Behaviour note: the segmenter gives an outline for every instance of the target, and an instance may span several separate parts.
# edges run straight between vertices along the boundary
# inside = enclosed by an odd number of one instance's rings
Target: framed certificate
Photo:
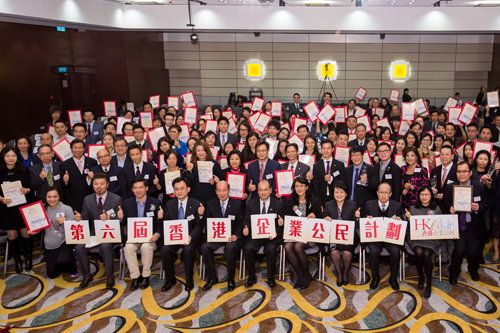
[[[250,108],[251,110],[252,102],[245,102],[243,103],[242,104],[242,108]]]
[[[299,152],[302,152],[304,149],[304,142],[299,138],[297,134],[294,133],[288,140],[289,143],[296,143],[299,149]]]
[[[358,106],[355,106],[354,111],[355,109],[354,114],[354,116],[358,118],[363,116],[366,115],[366,110]]]
[[[261,114],[260,110],[259,112],[256,112],[251,115],[248,119],[248,121],[251,127],[253,128]]]
[[[263,106],[264,106],[264,99],[263,99],[259,97],[254,97],[253,102],[252,100],[251,110],[254,111],[261,111]]]
[[[117,123],[116,127],[117,131],[117,134],[121,135],[123,134],[122,130],[123,126],[128,120],[124,117],[117,117]]]
[[[195,108],[197,104],[195,98],[194,93],[191,91],[187,91],[182,94],[181,95],[182,98],[186,106],[190,107],[194,106]]]
[[[211,161],[197,161],[197,165],[199,181],[201,183],[209,183],[210,179],[214,178],[213,177],[213,162]]]
[[[154,108],[158,108],[160,105],[160,95],[154,95],[149,97],[149,102],[152,106]]]
[[[422,115],[428,112],[427,106],[422,98],[421,98],[414,101],[415,109],[416,110],[418,115]]]
[[[491,92],[487,92],[487,102],[489,107],[496,107],[500,106],[499,103],[499,96],[498,91],[493,91]],[[482,101],[476,101],[479,103]]]
[[[177,96],[168,96],[167,99],[167,103],[168,107],[174,107],[177,111],[179,107],[179,97]]]
[[[262,133],[266,131],[268,124],[270,121],[272,117],[265,113],[261,113],[258,119],[255,123],[253,127],[255,131]]]
[[[103,101],[104,115],[107,117],[112,117],[117,115],[116,110],[116,101],[106,100]]]
[[[310,167],[310,170],[313,170],[313,167],[316,162],[316,157],[315,155],[300,154],[298,157],[299,162],[306,164]]]
[[[458,119],[462,110],[462,108],[460,107],[449,107],[448,112],[448,122],[449,122],[455,125],[461,125],[461,123]]]
[[[271,116],[274,117],[281,117],[282,113],[282,103],[280,102],[274,102],[274,100],[271,104]]]
[[[317,116],[317,117],[321,122],[325,127],[329,121],[335,116],[335,110],[330,104],[326,104]]]
[[[398,130],[398,134],[401,136],[405,135],[409,130],[410,128],[410,123],[407,121],[401,121]]]
[[[345,123],[347,116],[347,107],[345,106],[341,107],[335,107],[335,123],[337,124],[341,123]]]
[[[402,103],[402,109],[401,120],[405,120],[411,122],[414,120],[415,114],[415,108],[414,103]]]
[[[50,221],[43,204],[41,200],[33,203],[23,206],[19,208],[28,232],[33,233],[50,227]]]
[[[458,118],[458,119],[462,124],[466,125],[470,124],[476,115],[477,111],[478,111],[478,107],[466,102],[463,106],[460,114]]]
[[[493,150],[493,143],[489,142],[481,141],[482,140],[477,140],[474,142],[473,153],[473,158],[475,158],[477,153],[480,151],[484,150],[489,152],[491,154]]]
[[[473,197],[473,187],[469,186],[453,185],[453,203],[452,205],[456,212],[472,212],[471,205]]]
[[[245,188],[246,182],[246,174],[241,173],[237,173],[229,172],[226,175],[226,181],[229,185],[229,196],[232,198],[242,200],[244,199]]]
[[[389,129],[392,134],[392,129],[390,125],[389,119],[387,118],[382,118],[376,122],[377,127],[385,127],[389,128]]]
[[[355,97],[356,100],[361,101],[364,99],[367,94],[367,90],[361,87],[357,90]]]
[[[275,178],[276,194],[284,197],[289,196],[291,196],[292,192],[292,186],[294,178],[292,170],[277,170],[279,171],[275,171]]]
[[[313,100],[303,106],[304,111],[307,115],[311,122],[315,122],[317,118],[318,113],[320,112],[319,108],[317,104],[314,100]]]
[[[211,120],[213,119],[213,115],[210,113],[206,114],[200,115],[200,119]]]
[[[227,110],[222,112],[222,116],[226,117],[228,120],[234,117],[233,111],[231,110]]]
[[[186,107],[184,113],[184,122],[188,124],[195,124],[197,120],[197,107]]]
[[[99,150],[104,149],[105,149],[105,145],[103,144],[88,144],[87,147],[87,156],[97,161],[97,154]]]
[[[365,125],[366,126],[366,130],[367,132],[371,132],[372,130],[371,124],[368,115],[365,115],[357,118],[357,123],[360,124],[360,123]]]
[[[457,106],[458,102],[458,101],[450,97],[449,97],[444,107],[442,108],[446,111],[448,111],[449,107],[453,107]]]
[[[52,147],[56,156],[62,161],[65,161],[73,156],[71,150],[70,143],[65,137],[54,144],[53,145]]]
[[[157,149],[158,142],[161,138],[165,137],[165,132],[163,128],[164,127],[158,127],[160,128],[150,129],[147,133],[147,137],[149,142],[151,146],[153,151],[156,151]]]
[[[217,133],[217,121],[215,120],[208,120],[206,121],[205,130],[205,135],[208,131],[212,131],[213,133]]]
[[[124,136],[122,137],[126,140],[127,144],[132,142],[135,141],[135,137],[132,135],[128,135],[130,136]]]
[[[395,102],[397,102],[399,98],[400,92],[399,90],[392,89],[391,91],[389,100]]]
[[[147,130],[148,129],[153,128],[153,116],[152,112],[140,112],[140,123],[143,128]]]
[[[385,116],[385,109],[383,108],[374,108],[376,109],[372,109],[372,114],[379,116],[379,119],[383,119]]]
[[[67,110],[70,127],[72,127],[77,123],[83,123],[82,118],[81,110]]]
[[[179,126],[181,127],[181,132],[179,135],[179,140],[185,142],[186,144],[190,136],[189,129],[189,125],[187,124],[183,124]]]

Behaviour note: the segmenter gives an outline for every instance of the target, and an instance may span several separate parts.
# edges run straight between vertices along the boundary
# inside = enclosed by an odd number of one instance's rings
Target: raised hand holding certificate
[[[466,102],[462,108],[462,110],[458,118],[459,121],[465,125],[468,125],[472,121],[476,114],[478,110],[478,107]]]
[[[320,112],[317,104],[315,101],[311,101],[303,107],[304,110],[307,115],[311,121],[311,122],[315,122],[317,118],[318,113]]]
[[[19,206],[17,205],[25,204],[27,201],[25,195],[20,192],[22,185],[21,181],[17,180],[19,181],[9,182],[4,182],[1,184],[1,188],[3,193],[3,197],[10,199],[11,199],[11,202],[6,206],[8,207]]]
[[[236,199],[244,199],[245,188],[246,180],[246,174],[229,172],[226,175],[226,181],[229,185],[230,189],[229,194],[230,197]]]
[[[290,196],[292,192],[292,186],[294,178],[293,175],[293,171],[291,170],[282,170],[278,171],[275,171],[276,189],[276,194],[280,196]]]
[[[50,227],[50,221],[48,217],[43,204],[41,200],[33,203],[23,206],[19,208],[23,218],[24,222],[29,233],[36,232]]]
[[[181,170],[177,170],[175,171],[169,172],[165,172],[164,178],[165,184],[165,193],[168,194],[173,194],[174,192],[172,184],[173,180],[180,177],[181,176],[180,171]]]
[[[473,186],[469,186],[453,185],[453,202],[452,206],[456,212],[472,212],[471,206],[473,195]]]
[[[487,102],[489,107],[496,107],[500,106],[499,101],[499,95],[498,91],[493,91],[491,92],[487,92]],[[476,101],[479,103],[482,101]]]
[[[196,101],[194,95],[195,94],[191,91],[186,91],[185,93],[181,94],[181,96],[184,101],[185,104],[186,102],[186,106],[196,106]]]
[[[70,158],[72,157],[72,153],[70,145],[70,142],[65,138],[64,138],[55,143],[52,147],[56,155],[61,161],[65,161]]]
[[[317,117],[321,122],[322,124],[326,126],[329,121],[333,118],[335,114],[335,110],[334,109],[330,104],[326,104],[322,109],[320,113],[317,116]]]
[[[197,161],[198,174],[199,182],[202,183],[209,183],[210,179],[214,178],[213,177],[213,162],[211,161]]]

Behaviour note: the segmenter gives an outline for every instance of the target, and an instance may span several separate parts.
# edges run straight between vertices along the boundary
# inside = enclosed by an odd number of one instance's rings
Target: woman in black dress
[[[4,195],[3,191],[0,187],[0,228],[7,231],[9,245],[12,255],[15,260],[15,269],[16,273],[21,273],[23,269],[23,265],[20,254],[24,254],[25,263],[24,267],[26,271],[32,271],[32,255],[33,241],[31,236],[29,235],[25,226],[18,206],[8,207],[12,200]],[[21,162],[18,157],[18,153],[16,149],[9,146],[5,146],[0,153],[0,185],[9,182],[21,181],[22,187],[19,191],[25,195],[28,203],[32,201],[30,185],[30,178],[28,170],[22,166]]]
[[[326,202],[325,207],[325,219],[330,221],[333,220],[338,220],[357,221],[360,216],[360,209],[356,210],[356,202],[347,199],[347,185],[341,181],[334,182],[333,191],[333,200]],[[337,285],[339,286],[348,284],[348,276],[353,255],[356,247],[359,242],[359,239],[356,232],[355,234],[354,245],[330,244],[330,257],[337,275]],[[358,229],[358,225],[356,222],[356,230]]]

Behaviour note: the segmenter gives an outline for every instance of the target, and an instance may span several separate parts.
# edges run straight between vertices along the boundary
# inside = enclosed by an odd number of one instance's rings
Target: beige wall
[[[250,87],[262,87],[266,99],[281,99],[288,102],[294,92],[299,92],[305,100],[317,97],[322,83],[315,78],[317,61],[326,59],[337,60],[339,68],[338,80],[333,83],[338,98],[342,100],[352,98],[360,85],[368,90],[368,96],[388,96],[391,89],[410,88],[411,95],[433,99],[438,103],[459,90],[463,96],[474,98],[480,86],[487,83],[492,61],[493,35],[446,35],[440,36],[398,35],[388,36],[382,41],[378,35],[306,35],[263,34],[259,37],[249,34],[200,34],[200,46],[193,46],[189,41],[189,34],[164,34],[165,67],[169,70],[171,94],[178,94],[191,88],[204,104],[225,103],[230,92],[247,95]],[[262,82],[250,82],[243,78],[243,62],[251,58],[259,58],[266,63],[267,76]],[[412,68],[412,77],[407,83],[395,83],[389,80],[389,65],[392,60],[410,60]]]

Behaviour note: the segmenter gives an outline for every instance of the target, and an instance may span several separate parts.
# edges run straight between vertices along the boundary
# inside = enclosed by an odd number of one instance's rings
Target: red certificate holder
[[[292,189],[293,179],[293,171],[291,170],[277,170],[279,171],[275,171],[274,175],[275,179],[275,186],[276,194],[282,197],[289,197],[293,191]],[[290,188],[290,192],[286,192],[281,190],[281,188],[280,179],[284,176],[288,176],[291,181]]]
[[[246,183],[246,174],[242,173],[227,172],[226,177],[226,181],[229,185],[230,181],[230,177],[233,180],[230,182],[236,181],[241,182],[241,186],[242,190],[239,194],[240,195],[235,195],[235,193],[229,196],[234,199],[243,200],[244,198]]]
[[[44,205],[42,201],[37,201],[30,204],[20,207],[19,208],[20,211],[23,218],[24,223],[26,226],[28,232],[31,233],[39,232],[40,231],[49,228],[51,224],[48,216],[44,207]],[[30,224],[27,218],[25,211],[29,208],[33,207],[35,206],[40,206],[39,208],[43,213],[44,221],[45,219],[44,224],[37,228],[33,228]]]

